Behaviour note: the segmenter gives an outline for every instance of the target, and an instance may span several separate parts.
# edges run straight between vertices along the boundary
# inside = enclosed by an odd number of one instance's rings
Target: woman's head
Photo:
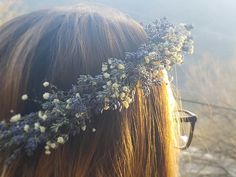
[[[134,51],[147,40],[147,36],[141,25],[129,17],[116,10],[107,7],[95,5],[80,4],[76,6],[37,11],[11,20],[0,28],[0,105],[2,109],[0,113],[1,120],[9,120],[11,109],[22,114],[38,110],[40,106],[33,102],[23,103],[20,99],[21,95],[26,93],[32,98],[40,98],[43,93],[41,85],[45,80],[49,81],[61,89],[66,90],[70,88],[80,74],[88,74],[95,75],[99,73],[102,63],[106,58],[123,58],[126,51]],[[31,177],[38,177],[93,176],[117,176],[134,177],[151,176],[166,177],[176,175],[176,160],[173,142],[173,130],[169,107],[169,98],[166,84],[152,87],[150,96],[145,97],[138,84],[136,88],[135,101],[128,110],[120,112],[110,111],[104,112],[95,123],[97,129],[96,133],[86,132],[70,138],[68,143],[54,152],[49,156],[44,156],[44,149],[38,149],[37,154],[29,158],[24,154],[14,163],[6,169],[4,177],[22,176]]]
[[[109,57],[123,57],[125,51],[132,51],[145,41],[146,36],[142,28],[138,23],[121,13],[112,9],[98,6],[84,5],[80,5],[66,8],[58,8],[51,10],[44,10],[25,15],[17,18],[4,25],[1,29],[1,54],[0,58],[1,66],[1,90],[7,90],[7,92],[0,92],[8,95],[1,107],[7,107],[11,106],[11,109],[16,109],[20,95],[26,92],[35,96],[40,93],[40,86],[43,80],[47,80],[57,85],[59,88],[66,89],[70,88],[80,74],[97,74],[101,67],[103,60]]]

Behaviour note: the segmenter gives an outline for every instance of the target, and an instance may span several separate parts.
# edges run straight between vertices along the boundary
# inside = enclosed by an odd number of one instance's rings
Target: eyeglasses
[[[177,147],[178,148],[182,150],[186,150],[190,145],[192,141],[193,137],[194,127],[195,129],[195,124],[197,120],[197,116],[193,113],[189,111],[185,110],[179,110],[178,113],[178,117],[180,124],[180,134]]]

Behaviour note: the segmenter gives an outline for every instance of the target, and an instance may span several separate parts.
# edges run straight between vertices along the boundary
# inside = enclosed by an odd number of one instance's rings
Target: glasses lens
[[[179,147],[182,148],[186,147],[187,144],[189,140],[189,137],[191,129],[191,123],[189,122],[180,122],[180,128],[179,143]]]
[[[187,112],[183,111],[179,111],[179,113],[178,113],[180,118],[180,122],[179,120],[180,125],[179,130],[180,130],[179,134],[178,145],[177,147],[183,149],[187,148],[187,146],[191,138],[190,139],[190,135],[192,130],[191,122],[188,118],[192,116]]]

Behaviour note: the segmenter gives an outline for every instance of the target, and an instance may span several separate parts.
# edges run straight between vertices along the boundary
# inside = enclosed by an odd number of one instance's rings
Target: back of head
[[[9,120],[11,109],[22,114],[26,114],[40,109],[38,104],[30,101],[24,104],[19,98],[26,92],[31,98],[40,98],[43,93],[41,86],[44,81],[49,81],[62,90],[69,90],[80,74],[87,74],[95,75],[99,73],[103,62],[108,58],[124,58],[126,51],[134,51],[148,39],[141,25],[129,17],[118,11],[104,6],[87,4],[80,4],[75,6],[56,8],[49,10],[42,10],[18,17],[3,25],[0,29],[0,105],[1,109],[0,114],[1,120]],[[86,177],[90,176],[105,177],[113,177],[117,176],[134,177],[152,176],[159,177],[172,177],[177,175],[176,166],[176,156],[173,143],[172,123],[169,112],[169,102],[166,85],[162,84],[151,88],[151,94],[145,98],[142,91],[137,84],[136,90],[135,101],[128,109],[121,112],[113,111],[107,111],[97,117],[94,125],[97,129],[96,133],[90,132],[85,132],[70,138],[69,142],[56,150],[49,156],[45,155],[43,148],[37,150],[36,154],[30,158],[23,153],[16,161],[6,168],[0,165],[0,172],[4,173],[2,177]],[[1,154],[2,160],[5,154]]]

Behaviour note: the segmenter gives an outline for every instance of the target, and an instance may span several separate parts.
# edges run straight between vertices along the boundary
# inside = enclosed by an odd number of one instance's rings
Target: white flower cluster
[[[130,94],[131,91],[128,84],[124,86],[124,81],[127,77],[126,71],[125,68],[125,63],[121,60],[114,58],[109,58],[107,62],[103,63],[102,68],[102,73],[103,77],[107,84],[103,86],[103,93],[97,96],[103,97],[104,105],[103,109],[106,110],[114,108],[112,109],[117,109],[118,105],[117,106],[117,101],[122,104],[123,107],[127,109],[132,101],[132,97],[131,99]]]
[[[22,95],[21,99],[24,101],[28,99],[28,95],[27,94],[23,94],[25,95]]]
[[[50,93],[46,92],[43,94],[43,98],[46,100],[48,100],[50,96]]]
[[[44,115],[42,111],[38,111],[38,117],[43,120],[45,121],[47,118],[47,116],[45,112]]]
[[[44,146],[45,150],[45,154],[48,155],[52,154],[51,153],[50,149],[51,150],[52,149],[56,149],[58,146],[58,144],[64,144],[64,138],[62,137],[58,137],[57,139],[57,143],[53,143],[49,141],[47,141],[45,147]]]
[[[34,127],[30,127],[30,125],[26,124],[25,124],[23,128],[26,133],[28,133],[30,129],[30,128],[34,128],[32,129],[42,132],[40,133],[45,133],[46,129],[44,126],[40,125],[40,123],[39,122],[35,122],[34,125]],[[12,116],[10,120],[12,122],[17,122],[21,120],[21,115],[19,114],[15,114],[17,115]],[[39,111],[38,114],[38,118],[42,119],[44,122],[47,118],[47,115],[42,113],[42,111]]]
[[[170,66],[176,63],[180,65],[183,61],[184,54],[192,54],[194,50],[193,41],[192,39],[190,29],[191,31],[192,26],[184,24],[174,25],[170,24],[165,18],[163,19],[157,20],[153,25],[157,26],[156,27],[156,32],[154,33],[158,34],[157,39],[160,42],[156,43],[155,49],[156,48],[157,59],[160,60],[165,61],[165,67],[167,70],[171,67]]]
[[[162,64],[160,60],[157,60],[157,52],[153,52],[149,53],[145,58],[144,56],[144,62],[145,62],[144,64],[139,66],[139,71],[142,76],[146,78],[150,78],[151,80],[160,79],[159,72],[160,71],[164,69],[165,68],[163,62]]]
[[[19,122],[17,121],[21,120],[21,114],[15,114],[17,115],[13,115],[10,119],[10,122]]]

